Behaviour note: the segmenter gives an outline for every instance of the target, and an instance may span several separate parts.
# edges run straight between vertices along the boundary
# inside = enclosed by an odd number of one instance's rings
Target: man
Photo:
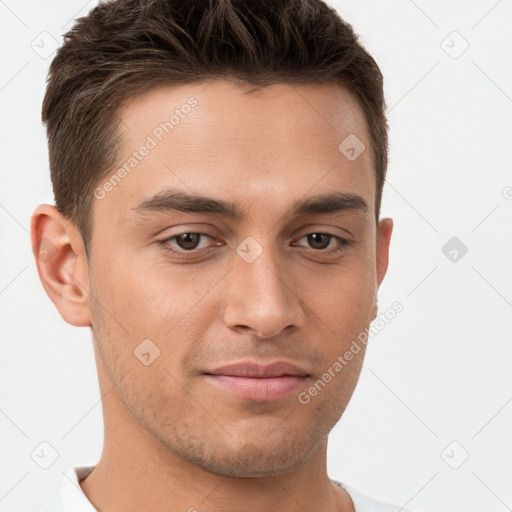
[[[357,383],[365,352],[364,333],[377,314],[377,292],[387,270],[392,220],[378,217],[387,164],[387,131],[382,76],[376,63],[360,44],[351,27],[321,0],[229,1],[129,0],[102,3],[74,25],[51,65],[42,116],[48,131],[50,162],[56,205],[40,205],[32,216],[31,233],[41,283],[67,323],[91,328],[103,406],[105,445],[98,465],[71,467],[60,491],[44,511],[215,511],[237,509],[253,512],[309,510],[332,512],[399,510],[328,477],[326,469],[327,436],[344,412]]]

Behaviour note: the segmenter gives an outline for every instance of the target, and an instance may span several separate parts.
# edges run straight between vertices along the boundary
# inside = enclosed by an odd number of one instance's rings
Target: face
[[[349,93],[336,85],[276,85],[252,92],[224,80],[176,87],[162,87],[128,101],[121,110],[123,148],[118,167],[97,185],[94,198],[88,307],[97,353],[128,412],[167,449],[216,474],[239,476],[278,475],[294,471],[306,462],[342,415],[357,383],[364,355],[364,344],[325,385],[317,384],[375,317],[376,292],[385,272],[390,232],[389,223],[375,221],[375,179],[368,135],[362,113]],[[274,366],[275,376],[255,379],[246,367],[238,370],[217,370],[223,366],[249,362],[264,366],[277,362],[294,364],[299,376],[287,367]],[[358,156],[338,148],[350,133],[357,135],[356,153],[365,145],[366,149]]]

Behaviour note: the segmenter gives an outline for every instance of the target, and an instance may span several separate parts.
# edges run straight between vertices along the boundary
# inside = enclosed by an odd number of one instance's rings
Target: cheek
[[[131,332],[140,332],[145,329],[156,335],[161,335],[194,311],[196,303],[213,288],[218,278],[217,273],[191,272],[190,266],[185,269],[166,263],[149,263],[143,258],[129,258],[122,255],[117,260],[113,258],[105,265],[103,270],[97,278],[106,301],[110,304],[113,315]]]
[[[133,363],[133,353],[144,340],[148,339],[157,346],[158,358],[145,370],[163,368],[168,368],[180,381],[184,376],[182,372],[182,363],[189,351],[194,349],[204,339],[210,324],[215,321],[219,309],[214,305],[217,297],[215,286],[225,272],[195,272],[172,269],[169,265],[155,265],[143,267],[142,263],[139,267],[133,265],[115,266],[117,272],[106,273],[101,281],[104,302],[109,304],[108,313],[100,312],[109,329],[109,343],[117,345],[118,357]],[[164,380],[170,376],[163,374]],[[116,339],[124,341],[119,344]]]
[[[366,328],[371,321],[376,292],[376,280],[375,269],[361,260],[358,264],[337,267],[329,270],[319,279],[303,278],[301,288],[305,303],[324,325],[328,333],[340,342],[347,341]]]

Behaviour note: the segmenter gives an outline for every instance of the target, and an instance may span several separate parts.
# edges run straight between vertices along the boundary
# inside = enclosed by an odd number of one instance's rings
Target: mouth
[[[208,382],[217,388],[247,400],[260,401],[271,401],[283,398],[300,389],[312,376],[306,370],[298,365],[282,361],[278,361],[268,365],[263,365],[249,361],[223,366],[204,373],[204,375]]]

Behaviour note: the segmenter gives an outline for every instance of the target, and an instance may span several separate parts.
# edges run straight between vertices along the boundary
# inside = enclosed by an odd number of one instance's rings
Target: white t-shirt
[[[87,498],[80,486],[79,482],[86,478],[95,466],[79,466],[77,467],[71,467],[67,472],[61,483],[59,491],[57,495],[38,512],[96,512],[96,510]],[[413,512],[412,510],[388,504],[371,498],[362,494],[350,486],[335,480],[331,479],[331,481],[346,491],[350,496],[354,504],[355,512]]]

